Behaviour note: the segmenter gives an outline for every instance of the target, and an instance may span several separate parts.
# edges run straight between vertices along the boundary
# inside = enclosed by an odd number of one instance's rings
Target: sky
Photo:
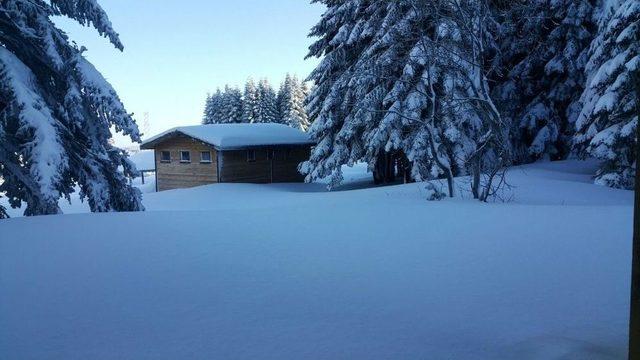
[[[86,56],[115,88],[128,111],[133,113],[146,138],[174,126],[198,124],[201,120],[206,94],[226,84],[243,86],[248,77],[259,79],[265,77],[276,87],[288,72],[305,78],[318,63],[317,59],[303,60],[313,39],[307,36],[312,26],[316,24],[324,9],[322,5],[310,4],[308,0],[243,0],[221,1],[199,0],[186,1],[174,0],[103,0],[99,2],[109,16],[125,47],[123,53],[117,50],[94,30],[64,19],[56,19],[56,23],[67,32],[71,40],[87,48]],[[125,146],[126,142],[117,135],[116,143]]]

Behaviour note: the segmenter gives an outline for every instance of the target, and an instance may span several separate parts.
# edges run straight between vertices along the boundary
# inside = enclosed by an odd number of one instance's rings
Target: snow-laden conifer
[[[281,122],[291,127],[306,131],[310,125],[306,111],[305,106],[308,90],[305,84],[300,82],[297,76],[293,76],[287,74],[280,87],[278,98],[279,117]]]
[[[277,122],[279,116],[277,106],[276,92],[266,78],[259,81],[257,89],[258,97],[258,106],[257,117],[254,122],[263,123],[272,123]]]
[[[633,188],[636,163],[635,151],[636,143],[636,129],[638,121],[637,96],[640,67],[640,3],[636,0],[607,0],[598,14],[598,34],[591,45],[589,52],[589,58],[585,70],[587,77],[586,87],[580,99],[582,107],[576,122],[576,135],[574,140],[576,149],[581,156],[595,157],[604,161],[596,176],[596,183],[621,188]]]
[[[492,67],[485,62],[495,45],[489,30],[489,9],[486,1],[426,0],[401,0],[403,1],[369,3],[363,1],[327,2],[328,10],[311,34],[321,38],[311,46],[310,56],[323,56],[322,60],[310,77],[316,86],[310,95],[308,109],[313,122],[310,135],[318,142],[309,160],[300,167],[309,180],[331,176],[330,186],[341,181],[340,166],[364,160],[374,169],[382,158],[408,159],[412,176],[419,181],[443,175],[450,179],[449,195],[453,194],[452,176],[468,172],[474,174],[474,189],[480,198],[480,173],[494,169],[508,157],[508,142],[503,128],[508,130],[491,98],[487,75]]]
[[[221,107],[220,112],[220,116],[223,121],[227,123],[241,123],[243,120],[243,105],[242,94],[240,90],[236,87],[231,87],[227,85],[222,96]]]
[[[505,77],[496,79],[494,94],[503,114],[515,126],[513,131],[515,152],[518,161],[527,162],[542,158],[551,159],[562,159],[569,155],[575,122],[578,116],[580,95],[584,88],[585,81],[584,70],[589,46],[594,36],[593,14],[595,0],[536,0],[525,2],[511,2],[503,14],[498,13],[496,20],[501,22],[499,34],[500,50],[498,60]]]
[[[249,123],[253,123],[258,121],[260,117],[259,106],[259,93],[257,88],[253,79],[249,78],[245,85],[243,97],[243,122]]]
[[[139,190],[130,186],[128,180],[135,170],[126,153],[110,144],[112,128],[138,142],[141,138],[134,119],[125,110],[115,91],[102,76],[83,56],[83,49],[70,42],[66,34],[56,27],[51,18],[60,14],[87,26],[92,26],[118,49],[123,47],[107,16],[95,0],[63,0],[41,1],[9,0],[0,3],[0,99],[4,99],[0,105],[0,193],[5,193],[11,205],[16,207],[26,202],[25,215],[31,215],[59,213],[58,200],[62,197],[68,198],[76,184],[80,190],[80,196],[88,201],[92,211],[118,211],[143,209]]]
[[[224,117],[222,108],[224,99],[223,101],[224,94],[218,88],[215,93],[207,95],[202,124],[215,124],[227,122]]]

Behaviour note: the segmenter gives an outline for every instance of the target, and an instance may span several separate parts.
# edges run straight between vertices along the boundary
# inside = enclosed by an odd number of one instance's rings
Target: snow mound
[[[518,197],[511,203],[483,204],[466,199],[426,202],[418,184],[327,192],[321,184],[221,184],[145,195],[147,212],[138,213],[83,214],[0,220],[0,359],[518,359],[625,359],[628,317],[633,193],[589,184],[590,163],[567,162],[535,164],[509,172]]]

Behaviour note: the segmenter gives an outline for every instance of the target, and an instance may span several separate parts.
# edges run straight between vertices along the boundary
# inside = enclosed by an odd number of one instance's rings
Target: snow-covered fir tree
[[[87,200],[92,211],[118,211],[143,210],[140,191],[128,184],[128,179],[134,175],[135,167],[127,158],[126,152],[110,144],[110,127],[128,136],[134,141],[140,141],[140,134],[134,120],[127,112],[114,90],[103,77],[84,57],[83,49],[70,42],[66,34],[56,27],[51,18],[64,15],[84,25],[91,25],[118,49],[123,47],[106,14],[96,1],[57,0],[43,1],[8,0],[0,2],[0,126],[0,193],[5,193],[11,205],[17,207],[26,204],[25,215],[51,214],[60,213],[58,201],[61,197],[68,198],[77,183],[81,198]]]
[[[278,122],[278,117],[279,117],[277,105],[276,92],[266,78],[259,81],[257,89],[258,97],[258,111],[257,117],[254,122],[261,123],[271,123]]]
[[[310,125],[305,106],[308,90],[305,85],[298,80],[297,76],[292,76],[288,73],[280,87],[277,99],[279,116],[281,122],[291,127],[306,131]]]
[[[330,187],[342,181],[341,165],[351,165],[358,161],[366,161],[372,169],[379,157],[392,150],[393,144],[388,147],[383,137],[391,135],[389,130],[376,134],[372,133],[383,118],[386,110],[382,103],[392,84],[386,77],[396,79],[401,76],[406,63],[401,54],[410,54],[411,46],[400,36],[407,35],[411,28],[417,25],[415,18],[410,16],[410,5],[405,1],[392,2],[340,1],[320,0],[327,8],[318,24],[312,28],[310,35],[320,38],[310,47],[308,57],[320,57],[321,61],[308,78],[316,86],[309,96],[307,110],[313,124],[310,129],[310,135],[317,143],[309,160],[301,166],[301,171],[307,174],[307,181],[330,177]],[[376,63],[370,49],[380,49],[384,47],[394,47],[385,53],[386,57],[383,62]],[[390,127],[402,127],[402,120],[399,115],[396,121],[387,121]],[[396,139],[396,146],[402,139]]]
[[[497,54],[491,11],[487,0],[421,0],[412,2],[412,12],[421,23],[431,25],[426,29],[416,28],[412,31],[417,39],[402,75],[395,83],[392,91],[385,96],[384,105],[391,105],[377,131],[378,138],[381,130],[392,132],[385,147],[397,142],[393,147],[405,153],[412,166],[412,175],[417,179],[441,176],[447,177],[449,196],[454,194],[453,175],[467,173],[471,175],[471,190],[475,198],[485,201],[496,192],[494,180],[501,174],[503,168],[511,163],[511,145],[509,141],[509,124],[501,115],[491,95],[489,78],[493,75],[494,68],[489,60]]]
[[[243,97],[243,122],[249,123],[253,123],[257,121],[260,117],[259,108],[259,95],[258,90],[253,79],[249,78],[245,85]]]
[[[241,91],[237,88],[226,85],[222,97],[220,113],[220,117],[224,123],[241,123],[243,120],[243,104],[242,95]]]
[[[504,132],[498,128],[505,127],[489,96],[488,81],[483,56],[488,53],[492,40],[484,22],[473,12],[482,10],[483,16],[489,16],[486,1],[424,0],[404,0],[391,2],[374,2],[356,1],[338,2],[326,1],[327,11],[312,32],[319,40],[311,46],[309,55],[323,58],[309,78],[316,85],[310,96],[308,108],[312,119],[311,135],[318,143],[309,160],[300,167],[310,180],[331,176],[330,186],[341,181],[340,165],[366,161],[371,169],[377,169],[380,162],[385,163],[388,172],[394,171],[387,166],[397,160],[406,160],[405,169],[414,179],[422,180],[444,175],[451,179],[454,175],[468,171],[488,169],[492,159],[500,159],[492,150],[499,145],[506,155]]]
[[[524,2],[507,2],[506,8],[495,8],[496,20],[501,23],[497,35],[500,39],[500,69],[504,74],[495,79],[496,86],[493,93],[505,118],[514,125],[513,137],[514,151],[518,161],[525,162],[542,158],[553,159],[564,159],[570,151],[575,122],[579,111],[579,99],[585,83],[584,71],[589,45],[594,36],[594,25],[592,20],[595,0],[536,0]]]
[[[306,81],[301,81],[301,89],[303,96],[305,100],[304,102],[306,106],[306,101],[312,89]]]
[[[275,91],[267,79],[261,79],[256,86],[251,78],[247,80],[243,94],[238,88],[226,85],[223,91],[218,90],[212,94],[207,94],[203,116],[202,124],[251,122],[256,123],[283,123],[305,131],[309,126],[309,121],[304,106],[310,90],[306,83],[299,81],[297,77],[287,74],[278,91]]]
[[[290,88],[291,76],[287,73],[284,80],[280,84],[279,88],[277,92],[276,103],[278,114],[279,121],[286,124],[284,118],[287,111],[287,106],[288,100],[291,94]]]
[[[631,189],[634,185],[636,158],[635,153],[636,129],[638,121],[637,84],[640,68],[640,2],[636,0],[606,0],[598,14],[598,34],[591,45],[589,56],[585,71],[587,76],[586,87],[580,99],[582,106],[576,124],[575,147],[580,156],[595,157],[604,161],[596,176],[597,183],[614,187]]]
[[[345,132],[338,136],[349,110],[348,105],[352,97],[346,89],[350,75],[354,72],[359,55],[370,42],[375,30],[371,24],[374,20],[379,23],[380,16],[367,16],[372,11],[367,11],[367,4],[355,0],[341,1],[318,0],[327,8],[320,20],[311,30],[310,35],[319,38],[311,45],[307,57],[316,57],[321,59],[318,65],[307,78],[317,86],[309,95],[307,108],[309,117],[314,121],[309,134],[317,143],[309,160],[301,166],[302,172],[307,174],[307,180],[314,180],[331,176],[331,185],[337,185],[342,179],[341,165],[352,164],[363,158],[364,143],[359,142],[360,134]],[[358,142],[358,146],[353,145]]]
[[[207,93],[207,95],[205,101],[204,109],[203,113],[202,124],[209,124],[212,118],[213,112],[213,104],[212,97],[210,93]]]
[[[205,106],[202,123],[205,124],[213,124],[222,123],[226,122],[223,112],[222,105],[223,107],[224,95],[219,88],[214,94],[208,94],[205,102]]]
[[[606,160],[595,180],[611,186],[630,187],[633,183],[634,164],[635,94],[632,75],[638,68],[638,0],[538,0],[526,2],[497,2],[486,0],[405,0],[386,2],[320,0],[328,8],[310,34],[319,38],[310,48],[309,56],[321,57],[320,63],[308,78],[316,85],[309,96],[307,109],[312,120],[311,135],[318,144],[301,168],[309,180],[331,176],[330,186],[341,181],[340,166],[364,160],[375,170],[399,162],[417,180],[468,173],[473,174],[474,194],[483,197],[477,186],[497,175],[496,170],[508,164],[528,162],[543,158],[560,159],[568,157],[572,150],[585,157],[593,156]]]

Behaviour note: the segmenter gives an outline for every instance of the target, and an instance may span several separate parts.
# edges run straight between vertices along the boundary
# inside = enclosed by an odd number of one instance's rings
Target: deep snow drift
[[[322,185],[217,185],[145,195],[146,213],[83,214],[0,220],[0,359],[555,359],[624,359],[626,352],[633,193],[593,185],[588,175],[594,170],[591,162],[538,163],[509,172],[515,200],[505,204],[482,204],[466,199],[425,202],[420,184],[350,190],[325,192]]]

